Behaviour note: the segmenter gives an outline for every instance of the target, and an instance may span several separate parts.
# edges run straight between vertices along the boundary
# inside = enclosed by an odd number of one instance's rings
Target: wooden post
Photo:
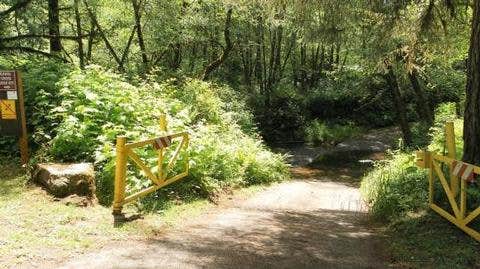
[[[158,164],[157,162],[158,168],[158,181],[162,184],[165,180],[165,175],[163,170],[164,150],[163,148],[162,148],[158,150]],[[167,131],[167,123],[166,114],[161,114],[159,118],[159,130],[160,128],[161,135],[165,135]]]
[[[424,159],[426,167],[429,171],[428,177],[429,181],[429,205],[435,204],[434,203],[434,174],[433,159],[431,153],[427,151],[425,151],[425,155]]]
[[[26,118],[24,100],[24,90],[20,72],[16,71],[17,89],[18,93],[20,114],[21,128],[21,132],[19,140],[19,147],[21,155],[21,159],[22,165],[26,165],[28,163],[29,157],[28,138],[26,122]]]
[[[447,122],[445,127],[446,139],[446,143],[448,151],[448,157],[453,158],[451,159],[456,159],[456,147],[455,142],[454,123],[452,122]],[[453,194],[455,196],[457,195],[459,188],[459,181],[458,177],[454,176],[452,172],[453,172],[452,166],[450,164],[450,187]]]
[[[466,191],[467,185],[465,180],[461,180],[460,197],[460,218],[463,220],[465,218],[466,212]]]
[[[123,204],[125,197],[126,168],[127,159],[126,150],[126,137],[122,136],[117,137],[116,152],[116,162],[115,177],[114,194],[113,215],[122,215],[122,210]]]

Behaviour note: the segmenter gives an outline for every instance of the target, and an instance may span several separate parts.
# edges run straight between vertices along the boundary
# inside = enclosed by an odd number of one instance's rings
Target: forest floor
[[[372,224],[358,190],[360,178],[373,159],[380,159],[399,132],[392,129],[385,129],[353,139],[340,144],[328,151],[302,147],[295,147],[285,150],[293,154],[292,163],[296,164],[292,169],[294,180],[273,185],[255,193],[249,197],[234,195],[220,201],[218,206],[210,208],[198,216],[187,218],[181,223],[154,235],[147,240],[117,240],[106,245],[100,250],[82,255],[64,263],[51,263],[45,262],[36,266],[47,268],[225,268],[386,268],[390,262],[386,248],[386,240],[380,227]]]

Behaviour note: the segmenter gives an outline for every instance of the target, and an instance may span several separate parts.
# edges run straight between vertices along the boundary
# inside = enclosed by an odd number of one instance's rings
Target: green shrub
[[[358,134],[362,129],[352,123],[348,123],[344,125],[338,124],[328,124],[319,120],[314,120],[307,125],[304,132],[305,134],[305,142],[316,145],[323,144],[336,144],[345,140],[353,136]]]
[[[302,138],[301,130],[302,130],[309,115],[305,112],[304,97],[300,94],[290,85],[280,85],[271,91],[269,100],[267,97],[255,95],[251,101],[251,106],[254,107],[256,120],[259,124],[261,133],[264,138],[267,142],[288,141],[300,139]]]
[[[428,193],[428,182],[425,171],[416,167],[414,161],[414,155],[409,153],[393,152],[388,160],[377,162],[373,170],[365,175],[361,184],[361,191],[363,196],[371,207],[371,212],[375,218],[386,220],[391,220],[402,216],[408,212],[419,209],[427,205]]]
[[[288,176],[288,168],[284,161],[283,156],[272,153],[265,148],[256,134],[251,114],[245,108],[243,101],[228,87],[195,80],[191,80],[179,85],[168,83],[143,83],[137,86],[127,83],[122,76],[92,66],[83,71],[75,70],[59,83],[61,102],[59,106],[51,110],[52,117],[60,119],[60,123],[55,129],[56,135],[46,149],[55,159],[63,161],[92,161],[96,164],[98,197],[102,203],[109,204],[112,199],[115,152],[115,140],[118,135],[126,135],[129,141],[136,141],[158,136],[158,116],[162,113],[168,114],[168,127],[171,132],[188,131],[191,136],[189,152],[191,169],[188,178],[167,188],[169,195],[173,193],[182,199],[194,196],[207,196],[223,188],[282,180]],[[141,189],[149,184],[143,175],[129,165],[128,174],[129,188],[133,191]],[[135,152],[156,170],[156,152],[148,147]],[[162,191],[142,201],[147,208],[159,208],[158,203],[152,207],[147,203],[156,203],[154,198],[166,192]],[[181,154],[178,161],[181,164],[186,162],[186,154]]]
[[[13,69],[21,71],[22,78],[25,94],[25,103],[27,119],[27,126],[30,136],[30,144],[33,149],[37,149],[40,145],[48,143],[55,135],[54,130],[60,121],[50,111],[59,105],[61,100],[59,94],[60,87],[57,82],[69,73],[71,69],[69,65],[52,60],[39,59],[33,58],[26,60],[14,57],[4,58],[0,57],[0,69]],[[16,150],[16,139],[12,137],[0,137],[0,153],[8,153]]]
[[[458,111],[463,113],[463,106],[465,99],[466,77],[464,66],[459,70],[455,70],[452,66],[446,66],[443,64],[432,64],[426,66],[425,75],[428,79],[428,83],[426,85],[426,89],[430,99],[433,103],[436,106],[446,102],[453,102],[459,104]],[[463,66],[464,62],[461,63]]]
[[[377,162],[373,170],[366,175],[362,180],[361,189],[363,195],[371,207],[371,211],[374,216],[380,219],[387,220],[392,220],[409,212],[414,212],[427,205],[428,183],[425,170],[417,168],[414,161],[414,153],[397,151],[390,155],[386,161]],[[419,132],[418,135],[427,138],[430,142],[428,149],[436,152],[445,153],[445,122],[454,120],[455,126],[457,153],[461,157],[462,147],[462,121],[457,119],[455,105],[454,103],[447,103],[441,105],[437,108],[434,126],[430,128],[429,132],[423,131],[423,133]],[[442,202],[446,199],[439,193],[436,197]],[[416,129],[419,130],[425,126],[417,125]]]
[[[446,153],[445,130],[445,123],[450,121],[454,123],[455,129],[455,134],[457,157],[461,158],[463,151],[463,120],[458,118],[456,114],[456,103],[444,103],[437,106],[434,126],[431,127],[430,132],[431,143],[428,147],[428,150],[442,153]]]
[[[312,117],[326,121],[339,120],[350,120],[361,126],[376,127],[382,127],[389,126],[395,123],[395,116],[393,112],[393,105],[388,94],[388,87],[383,79],[376,74],[366,72],[359,68],[348,68],[340,72],[328,72],[326,76],[321,78],[318,85],[307,93],[306,104],[308,110]]]

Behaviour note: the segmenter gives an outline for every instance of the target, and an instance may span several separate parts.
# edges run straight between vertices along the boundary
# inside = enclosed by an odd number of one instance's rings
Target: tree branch
[[[15,51],[27,53],[36,54],[43,56],[49,57],[50,58],[54,58],[62,61],[63,62],[67,63],[68,61],[62,57],[58,55],[49,53],[44,51],[38,50],[33,48],[20,46],[14,47],[10,47],[0,46],[0,51],[10,51],[15,52]]]
[[[19,9],[26,7],[32,0],[23,0],[19,1],[15,4],[6,10],[2,11],[0,11],[0,19]]]
[[[204,80],[208,79],[209,75],[214,71],[227,59],[229,54],[233,48],[233,44],[231,41],[230,32],[232,21],[232,12],[234,11],[230,7],[227,11],[226,19],[225,23],[224,36],[226,45],[220,57],[209,64],[205,69],[202,75],[201,79]]]
[[[92,22],[97,28],[99,32],[101,38],[103,39],[106,46],[112,56],[119,66],[118,67],[121,72],[125,72],[125,70],[123,64],[121,60],[118,56],[115,50],[107,38],[99,23],[95,14],[88,4],[87,0],[83,0],[83,2],[85,6],[89,16],[90,17]]]
[[[43,34],[24,34],[26,35],[22,35],[7,37],[0,38],[0,42],[7,42],[24,39],[37,38],[43,38],[48,39],[53,37],[55,36]],[[80,37],[76,36],[58,36],[58,38],[63,39],[72,40],[76,40]],[[85,38],[90,36],[89,35],[82,35],[81,38]]]

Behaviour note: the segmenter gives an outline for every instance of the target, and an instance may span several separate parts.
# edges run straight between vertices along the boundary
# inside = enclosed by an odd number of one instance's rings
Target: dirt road
[[[188,221],[150,241],[123,241],[107,247],[96,253],[89,254],[64,264],[60,268],[265,268],[387,268],[387,259],[383,245],[384,239],[379,232],[368,223],[368,217],[358,190],[358,179],[363,170],[365,162],[359,162],[358,158],[376,157],[370,153],[366,155],[365,150],[372,145],[379,146],[378,137],[362,138],[349,146],[347,140],[347,148],[353,148],[354,144],[363,146],[354,152],[364,152],[360,154],[353,154],[347,150],[343,151],[341,145],[326,160],[342,159],[334,166],[329,162],[307,167],[304,163],[292,169],[295,180],[272,186],[247,199],[238,199],[234,198],[231,202],[201,216]],[[382,151],[386,148],[380,147],[377,151]]]

